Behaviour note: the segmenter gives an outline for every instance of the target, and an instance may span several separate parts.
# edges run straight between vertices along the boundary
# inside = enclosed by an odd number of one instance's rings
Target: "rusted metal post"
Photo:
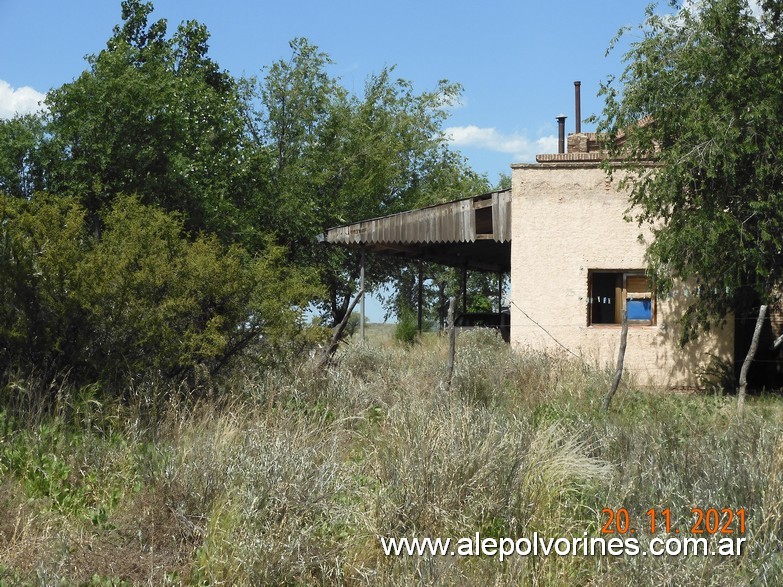
[[[562,154],[565,153],[565,121],[567,117],[565,114],[561,114],[556,117],[558,124],[558,154]]]
[[[581,102],[580,91],[581,81],[574,81],[575,93],[575,133],[577,134],[581,133]]]

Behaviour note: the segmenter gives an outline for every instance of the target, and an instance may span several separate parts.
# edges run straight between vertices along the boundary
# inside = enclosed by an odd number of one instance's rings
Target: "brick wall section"
[[[568,153],[589,153],[599,151],[599,147],[596,133],[573,133],[568,135],[567,140],[567,149]]]
[[[602,153],[596,152],[592,153],[570,152],[569,153],[557,154],[541,154],[536,156],[536,161],[540,163],[575,162],[599,162],[607,158]]]

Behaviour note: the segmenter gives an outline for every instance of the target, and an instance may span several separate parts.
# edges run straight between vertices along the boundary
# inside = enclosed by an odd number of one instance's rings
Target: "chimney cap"
[[[556,120],[564,120],[568,117],[564,114],[562,113],[557,116],[556,115]]]

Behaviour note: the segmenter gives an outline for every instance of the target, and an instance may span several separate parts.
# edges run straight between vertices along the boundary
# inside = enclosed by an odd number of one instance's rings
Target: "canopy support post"
[[[360,290],[362,293],[360,303],[360,339],[363,344],[365,340],[365,265],[366,255],[364,247],[362,248],[361,253],[360,282]]]
[[[418,288],[417,311],[417,316],[418,332],[421,337],[423,325],[423,265],[421,260],[418,265]]]

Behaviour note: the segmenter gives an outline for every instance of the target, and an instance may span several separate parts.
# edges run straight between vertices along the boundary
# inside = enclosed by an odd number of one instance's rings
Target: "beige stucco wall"
[[[518,348],[549,349],[563,353],[565,347],[593,365],[616,365],[620,334],[620,325],[588,325],[588,273],[590,269],[627,270],[644,269],[645,244],[639,240],[640,227],[623,219],[629,200],[609,183],[603,171],[594,164],[562,164],[514,165],[512,174],[511,343]],[[733,322],[729,322],[722,332],[700,338],[698,342],[682,350],[677,344],[679,334],[676,321],[683,299],[657,300],[657,324],[653,326],[633,326],[629,328],[625,365],[640,384],[669,387],[696,386],[698,369],[714,354],[729,358],[733,350]]]

